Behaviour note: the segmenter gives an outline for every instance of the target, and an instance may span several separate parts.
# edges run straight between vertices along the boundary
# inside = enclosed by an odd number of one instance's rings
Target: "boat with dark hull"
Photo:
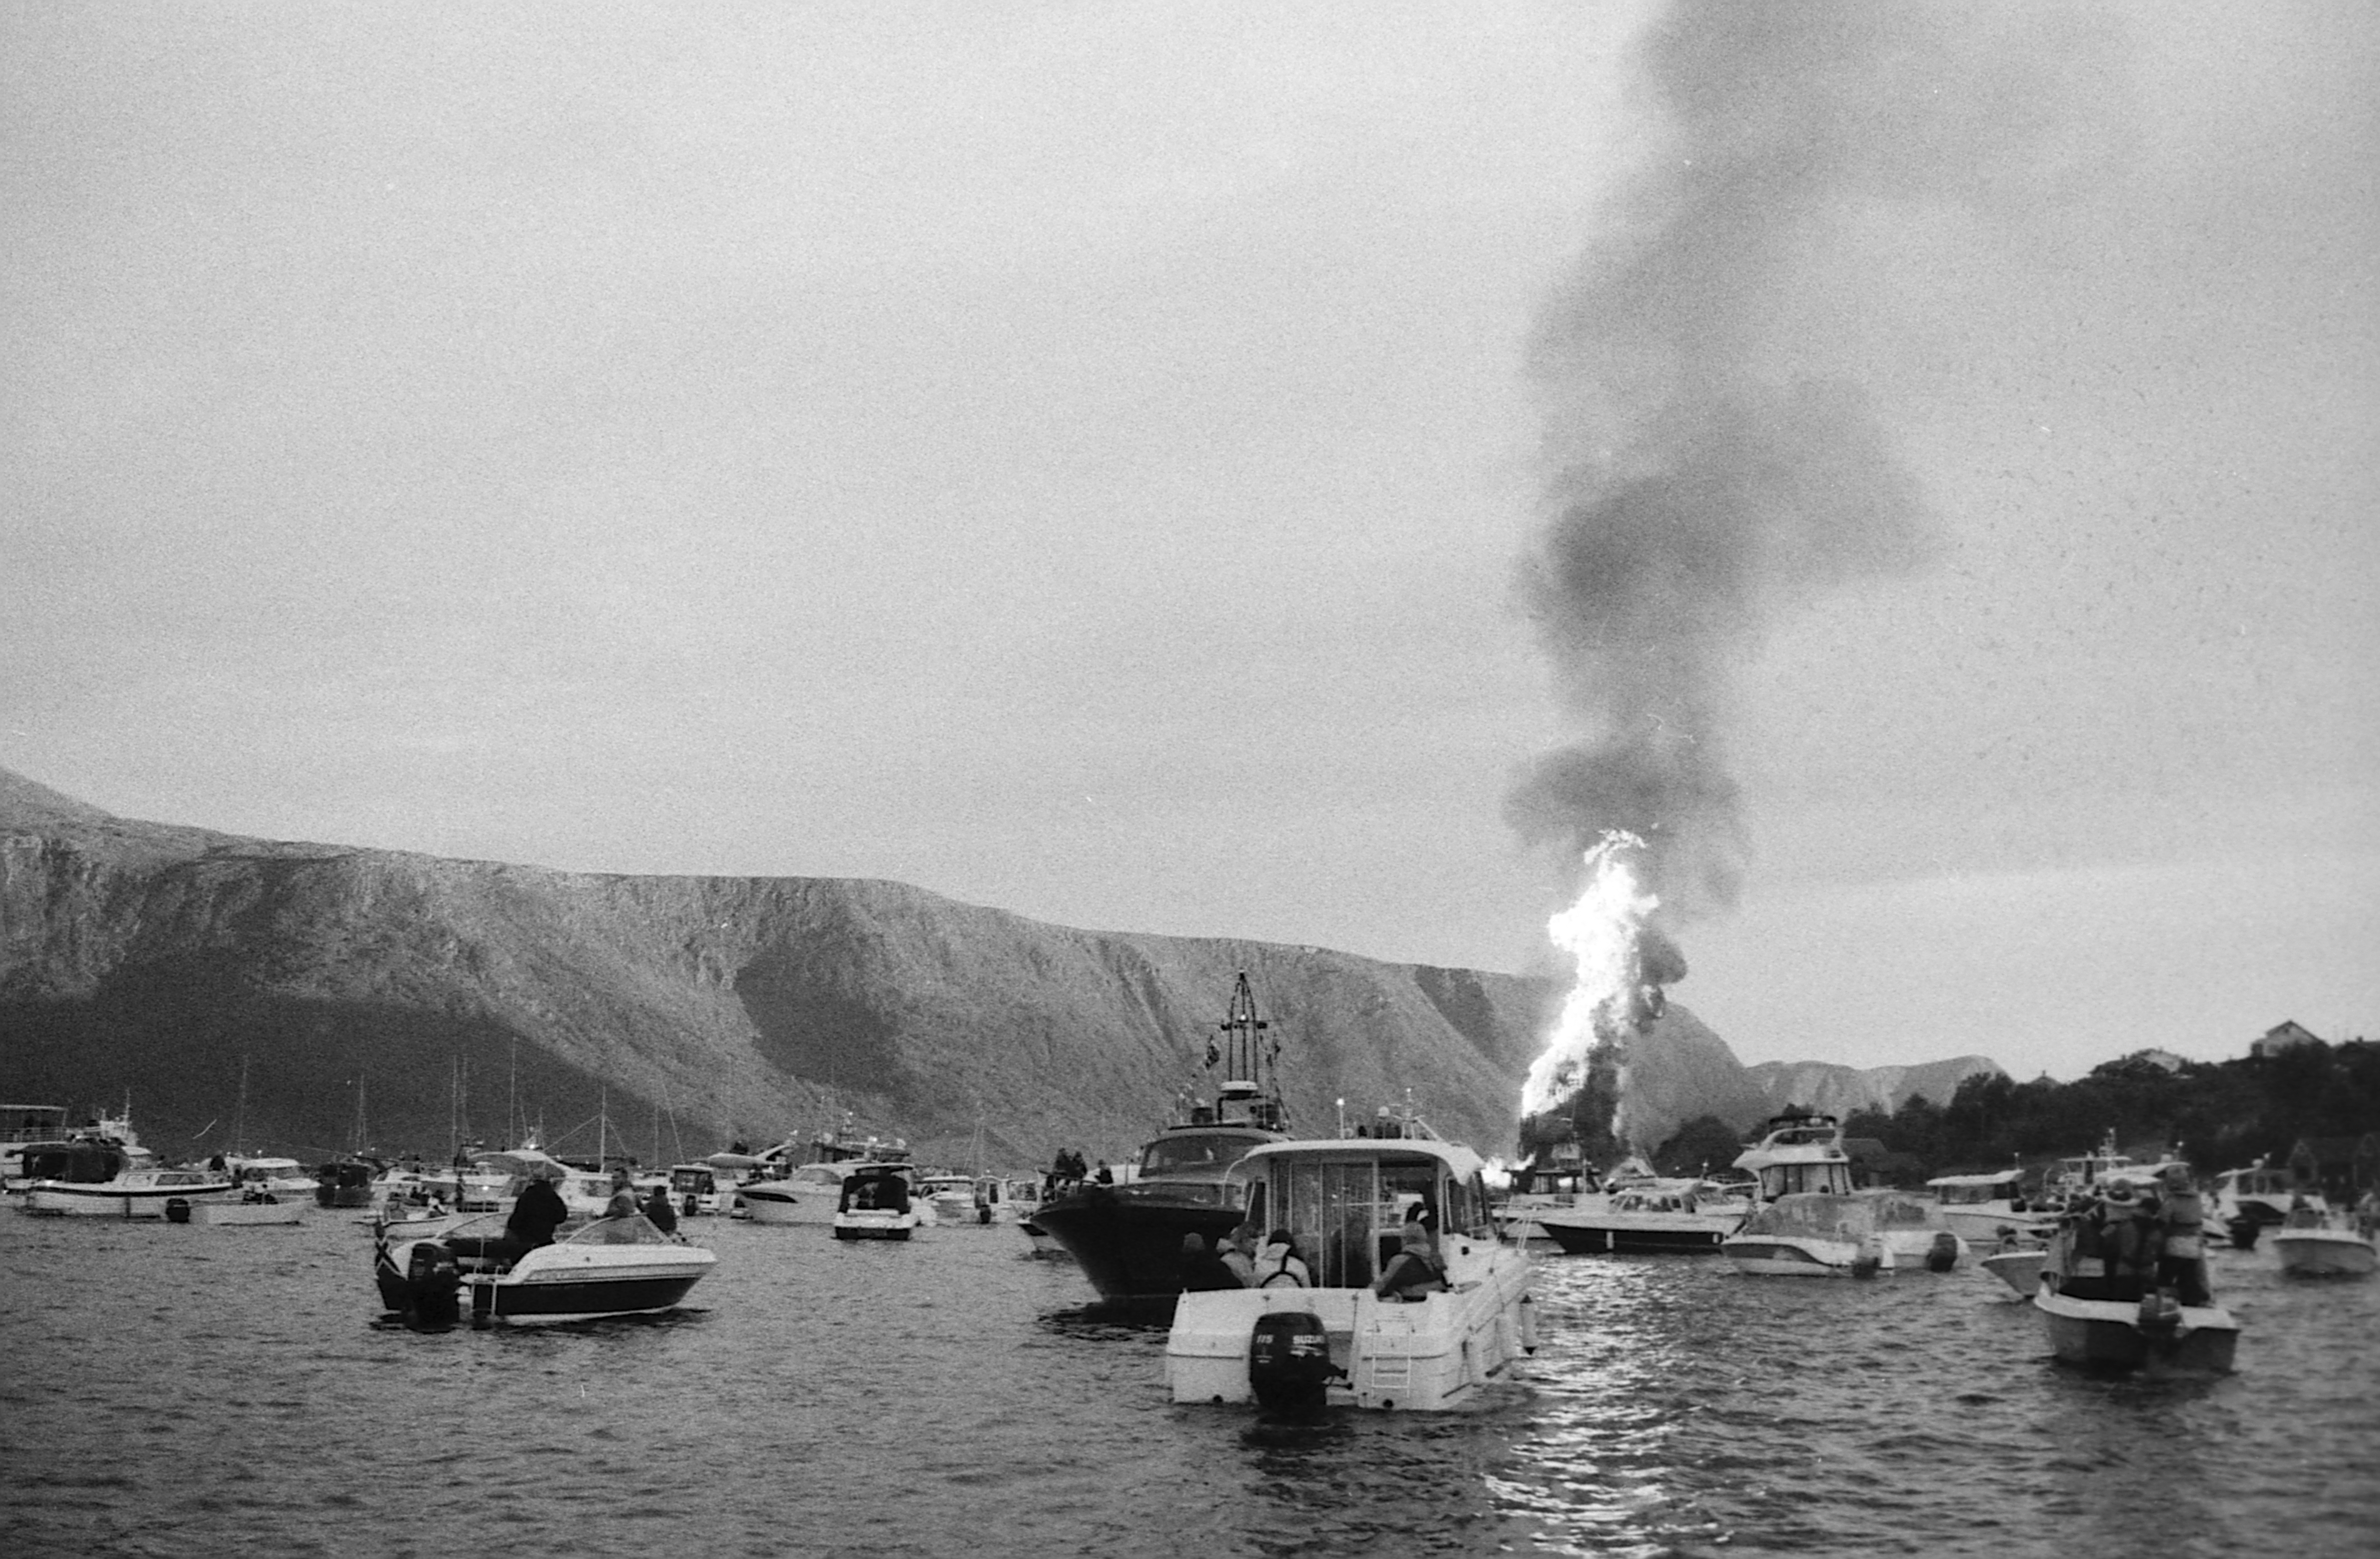
[[[1197,1233],[1212,1247],[1244,1218],[1245,1184],[1229,1179],[1229,1171],[1254,1148],[1287,1139],[1285,1116],[1272,1074],[1278,1045],[1257,1011],[1247,977],[1242,972],[1208,1064],[1223,1069],[1224,1079],[1212,1103],[1194,1103],[1185,1118],[1142,1145],[1135,1174],[1120,1184],[1089,1183],[1045,1201],[1033,1216],[1028,1233],[1038,1230],[1074,1257],[1105,1302],[1137,1308],[1170,1307],[1182,1289],[1184,1237]]]

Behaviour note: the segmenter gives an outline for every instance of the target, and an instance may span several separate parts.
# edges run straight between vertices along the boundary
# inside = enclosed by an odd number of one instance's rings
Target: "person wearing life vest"
[[[2156,1284],[2159,1288],[2171,1288],[2181,1304],[2192,1306],[2207,1304],[2211,1298],[2205,1279],[2203,1202],[2187,1166],[2175,1163],[2163,1170],[2164,1194],[2156,1223],[2163,1237],[2156,1262]]]
[[[1401,1250],[1373,1287],[1374,1293],[1382,1299],[1418,1300],[1429,1293],[1447,1289],[1442,1268],[1436,1260],[1432,1240],[1425,1225],[1409,1221],[1401,1231]]]
[[[1256,1242],[1257,1231],[1254,1226],[1245,1223],[1234,1227],[1225,1238],[1218,1257],[1232,1274],[1242,1287],[1257,1287],[1256,1260]]]
[[[1257,1287],[1312,1287],[1311,1272],[1306,1263],[1298,1255],[1293,1235],[1286,1228],[1275,1228],[1269,1235],[1266,1245],[1254,1264]]]
[[[2102,1197],[2102,1252],[2106,1262],[2110,1298],[2121,1300],[2138,1299],[2143,1286],[2145,1232],[2136,1215],[2136,1200],[2131,1187],[2119,1184],[2109,1187]]]

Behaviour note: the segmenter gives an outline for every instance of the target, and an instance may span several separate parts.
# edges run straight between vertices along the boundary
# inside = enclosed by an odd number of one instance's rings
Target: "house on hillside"
[[[2362,1135],[2300,1139],[2289,1155],[2289,1166],[2297,1183],[2316,1188],[2335,1205],[2351,1204],[2365,1190],[2380,1187],[2380,1132],[2368,1132]]]
[[[2267,1031],[2251,1045],[2250,1055],[2254,1057],[2268,1057],[2308,1044],[2320,1045],[2324,1043],[2318,1036],[2294,1021],[2287,1021]]]

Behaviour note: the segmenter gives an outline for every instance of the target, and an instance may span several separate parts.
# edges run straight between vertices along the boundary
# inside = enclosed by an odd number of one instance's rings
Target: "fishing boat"
[[[844,1177],[832,1220],[833,1238],[839,1240],[881,1240],[906,1241],[923,1221],[914,1198],[906,1166],[890,1164],[860,1165]]]
[[[1699,1178],[1669,1178],[1634,1184],[1599,1198],[1601,1203],[1565,1210],[1540,1209],[1534,1222],[1564,1253],[1669,1254],[1718,1253],[1724,1240],[1737,1230],[1752,1209],[1749,1201]]]
[[[376,1285],[383,1308],[418,1324],[447,1325],[467,1312],[476,1326],[498,1321],[570,1320],[657,1312],[673,1309],[716,1263],[715,1252],[662,1232],[641,1215],[571,1225],[552,1243],[525,1250],[505,1236],[503,1220],[485,1215],[431,1223],[375,1226],[373,1267]]]
[[[1104,1301],[1128,1306],[1170,1306],[1182,1287],[1182,1250],[1184,1235],[1196,1233],[1213,1246],[1243,1220],[1243,1185],[1229,1173],[1253,1148],[1287,1140],[1285,1115],[1274,1079],[1278,1043],[1258,1012],[1245,972],[1237,979],[1219,1039],[1209,1041],[1208,1065],[1223,1069],[1223,1080],[1211,1102],[1193,1099],[1182,1118],[1142,1145],[1135,1164],[1121,1184],[1087,1183],[1044,1201],[1027,1227],[1046,1234],[1074,1257]]]
[[[2113,1270],[2091,1223],[2093,1213],[2081,1209],[2066,1215],[2051,1239],[2033,1301],[2044,1322],[2054,1354],[2063,1363],[2090,1369],[2184,1375],[2228,1373],[2232,1368],[2240,1328],[2228,1311],[2211,1302],[2183,1305],[2172,1294],[2143,1284],[2137,1275]]]
[[[1470,1408],[1535,1345],[1530,1259],[1523,1246],[1498,1238],[1478,1159],[1468,1148],[1422,1137],[1279,1141],[1253,1146],[1229,1172],[1249,1220],[1286,1233],[1309,1267],[1311,1285],[1203,1289],[1180,1294],[1166,1344],[1165,1379],[1174,1403],[1255,1404],[1273,1411],[1308,1410],[1337,1405],[1382,1409],[1439,1410]],[[1375,1291],[1416,1213],[1439,1227],[1443,1283],[1403,1299]]]
[[[2380,1251],[2371,1238],[2348,1225],[2337,1215],[2308,1205],[2292,1210],[2271,1236],[2283,1273],[2297,1276],[2364,1276],[2380,1267]]]

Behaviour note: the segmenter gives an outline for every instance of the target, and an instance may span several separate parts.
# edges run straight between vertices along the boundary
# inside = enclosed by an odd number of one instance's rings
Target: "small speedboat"
[[[664,1232],[641,1215],[593,1220],[567,1232],[552,1243],[524,1250],[506,1237],[502,1218],[488,1215],[375,1227],[373,1273],[383,1307],[419,1324],[449,1324],[467,1311],[475,1326],[497,1320],[562,1320],[657,1312],[675,1307],[717,1262],[713,1251]]]
[[[2380,1267],[2380,1249],[2371,1238],[2308,1208],[2293,1212],[2270,1234],[2283,1272],[2296,1276],[2363,1276]]]
[[[1736,1231],[1751,1210],[1748,1202],[1697,1179],[1659,1179],[1610,1193],[1600,1207],[1583,1206],[1567,1210],[1541,1209],[1536,1213],[1535,1225],[1565,1253],[1718,1253],[1726,1239]]]
[[[860,1169],[844,1178],[832,1223],[833,1238],[839,1240],[907,1240],[923,1221],[913,1201],[904,1166],[881,1165]]]
[[[1230,1171],[1249,1221],[1283,1232],[1306,1265],[1311,1286],[1202,1288],[1179,1294],[1167,1340],[1164,1374],[1174,1403],[1257,1404],[1270,1411],[1302,1411],[1341,1405],[1382,1409],[1437,1410],[1470,1408],[1536,1344],[1530,1288],[1534,1263],[1521,1245],[1498,1237],[1477,1154],[1434,1138],[1373,1138],[1280,1141],[1253,1147]],[[1416,1212],[1439,1225],[1443,1282],[1402,1299],[1375,1291],[1403,1242],[1402,1231]]]
[[[2230,1372],[2240,1332],[2237,1321],[2204,1292],[2193,1296],[2203,1302],[2183,1304],[2171,1290],[2161,1290],[2117,1264],[2089,1207],[2070,1211],[2050,1239],[2033,1303],[2043,1317],[2054,1355],[2063,1363],[2091,1369],[2191,1375]]]
[[[1971,1263],[1967,1242],[1943,1226],[1934,1204],[1901,1191],[1868,1191],[1790,1193],[1756,1208],[1719,1248],[1738,1271],[1755,1275],[1862,1275],[1920,1268],[1942,1274]]]

